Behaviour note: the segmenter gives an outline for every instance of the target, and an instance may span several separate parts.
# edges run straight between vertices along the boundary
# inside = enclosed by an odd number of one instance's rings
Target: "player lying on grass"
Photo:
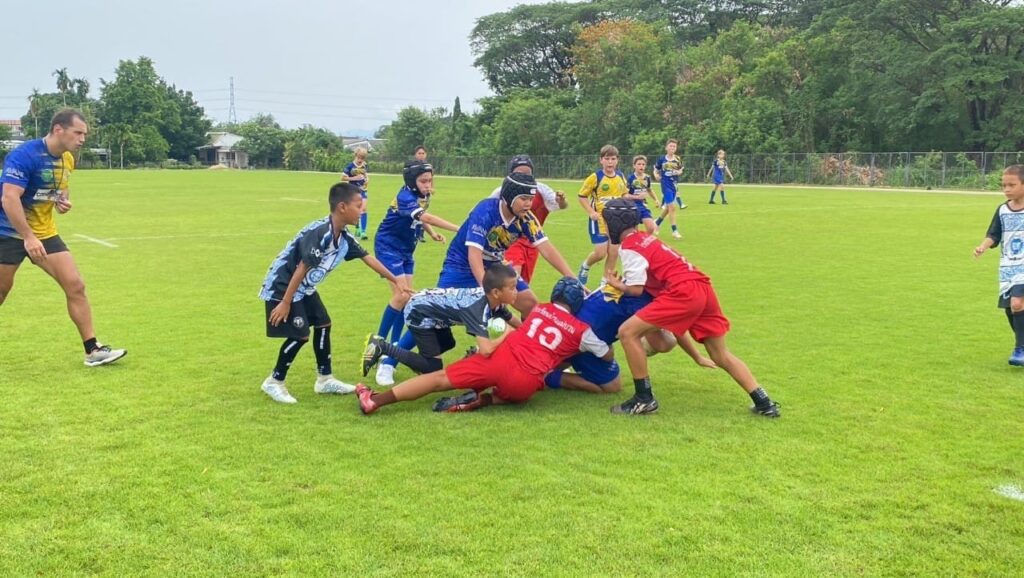
[[[771,400],[743,361],[731,353],[725,344],[725,336],[729,329],[729,322],[722,312],[709,278],[697,269],[681,255],[655,237],[636,230],[641,221],[634,202],[623,199],[609,202],[604,209],[604,217],[608,226],[611,243],[618,244],[623,273],[621,278],[611,274],[605,278],[608,284],[628,295],[639,295],[646,291],[653,296],[652,302],[642,308],[620,327],[618,334],[634,380],[635,396],[623,403],[612,407],[612,413],[641,414],[655,412],[659,406],[652,393],[646,357],[641,337],[656,329],[667,329],[681,341],[688,331],[695,340],[703,344],[714,363],[725,370],[754,400],[753,413],[769,417],[779,417],[779,405]]]
[[[270,266],[259,295],[264,302],[267,318],[266,332],[268,337],[284,338],[273,373],[263,383],[262,390],[275,401],[290,404],[297,403],[285,386],[286,375],[298,352],[308,340],[312,325],[318,376],[313,388],[316,393],[350,393],[355,387],[336,379],[332,376],[330,333],[331,319],[316,289],[317,285],[344,260],[360,259],[373,270],[405,291],[409,291],[404,279],[397,278],[375,258],[369,255],[345,229],[359,222],[363,201],[358,187],[348,183],[338,183],[331,187],[329,194],[330,214],[307,225],[285,247]]]
[[[457,389],[473,389],[468,394],[439,400],[434,406],[435,411],[469,411],[494,404],[523,403],[544,386],[544,376],[567,358],[581,351],[588,351],[607,360],[613,359],[611,349],[595,335],[588,325],[574,316],[584,301],[584,288],[574,277],[563,277],[554,285],[550,303],[537,305],[519,328],[508,334],[489,357],[478,353],[456,362],[442,370],[419,376],[399,384],[389,391],[376,393],[360,383],[356,389],[363,414],[371,414],[383,406],[398,402],[415,400],[432,393]]]
[[[491,339],[488,329],[493,320],[520,325],[505,306],[514,303],[517,294],[516,287],[518,275],[509,265],[498,265],[486,269],[482,287],[466,288],[428,289],[418,292],[410,298],[404,312],[409,331],[414,338],[418,353],[403,349],[379,336],[368,335],[362,358],[362,376],[366,375],[385,353],[419,373],[429,373],[443,369],[442,355],[456,346],[452,326],[464,325],[467,333],[475,337],[478,353],[489,356],[504,338],[504,332]]]
[[[651,296],[645,292],[635,296],[626,296],[620,291],[604,283],[586,298],[576,317],[588,324],[597,337],[610,345],[617,341],[620,326],[641,309],[652,301]],[[594,393],[618,393],[621,389],[620,367],[615,360],[605,360],[586,351],[572,356],[561,369],[571,365],[573,372],[557,370],[546,375],[545,384],[552,389],[563,389],[583,391]],[[650,355],[669,352],[678,345],[701,367],[716,368],[714,362],[700,354],[693,342],[685,336],[682,342],[666,330],[655,330],[645,335],[642,339],[646,352]]]

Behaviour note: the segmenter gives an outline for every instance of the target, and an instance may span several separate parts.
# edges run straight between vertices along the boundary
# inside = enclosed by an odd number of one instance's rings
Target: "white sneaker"
[[[314,391],[318,394],[347,394],[355,391],[355,386],[349,384],[336,379],[332,375],[318,376],[314,386]]]
[[[676,239],[682,239],[682,235],[677,231],[675,231],[672,233],[672,237]]]
[[[92,367],[109,364],[114,362],[125,356],[128,352],[124,349],[111,349],[109,346],[101,345],[85,356],[84,363],[87,366]]]
[[[297,403],[297,400],[291,396],[286,387],[284,382],[276,380],[271,376],[264,381],[261,387],[262,391],[278,403],[293,404]]]
[[[391,386],[395,384],[394,375],[395,367],[387,364],[381,363],[377,370],[375,378],[376,383],[381,386]]]

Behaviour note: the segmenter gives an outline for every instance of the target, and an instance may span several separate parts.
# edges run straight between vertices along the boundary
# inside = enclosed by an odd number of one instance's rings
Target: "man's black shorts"
[[[19,265],[28,255],[24,247],[24,240],[17,238],[0,236],[0,265]],[[48,255],[62,252],[67,252],[68,248],[59,235],[41,240],[41,242]]]
[[[433,329],[423,329],[411,327],[408,329],[414,337],[419,354],[428,358],[432,358],[437,357],[454,348],[456,344],[451,328]]]
[[[270,324],[269,319],[272,310],[282,301],[278,300],[272,300],[265,302],[265,311],[266,333],[268,337],[281,338],[308,339],[310,332],[310,327],[319,327],[329,325],[331,321],[330,317],[320,298],[319,293],[314,293],[292,303],[290,309],[288,318],[275,327]]]

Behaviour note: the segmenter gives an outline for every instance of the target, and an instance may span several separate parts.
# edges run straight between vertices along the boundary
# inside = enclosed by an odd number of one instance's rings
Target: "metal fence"
[[[729,155],[726,160],[736,183],[825,185],[832,186],[941,188],[982,190],[999,188],[999,180],[1002,169],[1012,164],[1024,164],[1024,151],[1009,152],[782,153]],[[457,156],[430,157],[438,175],[500,177],[505,173],[508,157],[490,156],[461,157]],[[598,156],[580,155],[576,156],[534,156],[535,174],[543,178],[582,179],[599,167]],[[684,183],[702,183],[714,157],[710,155],[681,155],[685,168],[678,180]],[[371,159],[371,171],[382,173],[400,173],[406,159],[386,156]],[[620,168],[627,172],[634,154],[621,154]],[[648,173],[652,172],[652,166],[659,155],[648,156]]]

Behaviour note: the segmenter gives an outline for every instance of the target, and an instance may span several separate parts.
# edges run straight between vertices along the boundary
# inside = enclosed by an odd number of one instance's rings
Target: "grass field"
[[[1013,338],[996,303],[996,253],[970,258],[1001,197],[982,195],[731,187],[729,207],[706,205],[707,187],[684,187],[683,240],[673,244],[711,277],[733,326],[729,342],[783,407],[782,420],[751,417],[748,397],[721,371],[700,370],[677,352],[650,360],[660,413],[638,418],[609,415],[608,406],[627,397],[541,391],[527,406],[490,408],[473,414],[434,415],[429,400],[393,406],[364,418],[354,397],[318,397],[311,391],[315,373],[312,350],[302,351],[288,379],[297,406],[274,405],[258,388],[274,364],[278,342],[263,337],[263,307],[256,295],[270,261],[300,227],[324,214],[331,175],[276,172],[81,172],[74,177],[74,210],[58,222],[86,279],[100,338],[131,353],[115,366],[87,369],[59,288],[34,267],[24,265],[0,318],[0,576],[129,575],[661,575],[666,576],[1017,575],[1024,566],[1024,504],[993,492],[1002,485],[1024,486],[1024,375],[1006,365]],[[389,289],[359,262],[343,264],[320,288],[332,316],[335,375],[355,382],[362,335],[375,329]],[[498,181],[440,178],[431,211],[457,222]],[[582,212],[574,204],[544,228],[574,266],[589,249]],[[432,286],[445,248],[430,242],[418,249],[416,287]],[[371,184],[371,223],[376,223],[399,185],[398,177],[376,176]],[[557,275],[541,263],[535,285],[544,299]]]

